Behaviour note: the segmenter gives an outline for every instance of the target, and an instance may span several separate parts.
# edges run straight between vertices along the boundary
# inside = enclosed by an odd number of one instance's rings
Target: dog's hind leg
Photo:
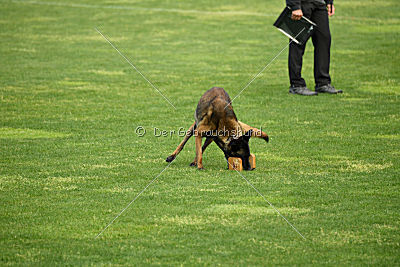
[[[196,158],[197,169],[203,169],[202,158],[202,152],[201,148],[202,138],[201,134],[196,134],[195,137],[196,156]]]
[[[269,142],[269,137],[266,133],[261,130],[250,126],[240,121],[238,121],[238,122],[242,128],[246,133],[250,130],[252,130],[251,137],[256,137],[264,139],[267,142]]]
[[[183,140],[178,146],[174,152],[169,156],[167,157],[166,161],[168,162],[172,162],[184,147],[186,143],[189,139],[194,133],[194,131],[196,128],[196,123],[193,123],[186,133],[186,134]]]
[[[204,152],[209,145],[213,142],[213,139],[211,137],[207,137],[204,144],[203,143],[202,149],[202,153],[204,153]],[[197,164],[197,160],[196,156],[194,160],[191,164],[190,162],[190,166],[196,166]]]

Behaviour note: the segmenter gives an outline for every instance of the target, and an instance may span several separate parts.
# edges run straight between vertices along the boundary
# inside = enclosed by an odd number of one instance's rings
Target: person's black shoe
[[[315,91],[319,93],[325,93],[334,94],[343,93],[343,91],[341,90],[336,90],[335,87],[330,84],[325,85],[317,87],[316,85]]]
[[[310,90],[305,86],[293,87],[292,85],[289,89],[289,93],[302,95],[307,96],[319,95],[317,94],[319,93]]]

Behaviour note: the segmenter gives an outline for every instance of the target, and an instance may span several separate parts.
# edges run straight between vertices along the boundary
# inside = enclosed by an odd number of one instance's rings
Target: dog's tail
[[[238,122],[242,128],[246,133],[251,130],[252,130],[251,135],[251,137],[255,137],[263,139],[267,142],[269,142],[269,138],[268,134],[267,134],[261,130],[250,126],[240,121],[238,121]]]

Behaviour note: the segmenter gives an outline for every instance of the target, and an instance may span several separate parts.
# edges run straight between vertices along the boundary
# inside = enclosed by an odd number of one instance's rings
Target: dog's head
[[[227,146],[227,150],[226,152],[227,158],[230,157],[237,157],[242,159],[243,169],[246,170],[252,170],[252,167],[250,166],[249,157],[250,155],[249,140],[252,134],[252,130],[250,130],[241,136],[230,140]]]

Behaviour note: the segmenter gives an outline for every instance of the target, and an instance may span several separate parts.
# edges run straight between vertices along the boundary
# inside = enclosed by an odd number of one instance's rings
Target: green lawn
[[[321,95],[309,98],[288,94],[287,49],[232,103],[240,120],[266,131],[271,139],[268,145],[262,140],[250,140],[251,151],[257,156],[257,170],[242,173],[307,239],[302,239],[236,172],[228,171],[222,152],[213,144],[204,155],[204,172],[188,166],[194,156],[194,140],[190,140],[185,149],[161,175],[98,239],[94,238],[154,178],[167,166],[165,159],[182,139],[176,134],[166,137],[154,137],[154,128],[171,131],[190,127],[198,98],[212,86],[224,87],[233,98],[289,41],[271,25],[284,6],[284,0],[155,1],[98,0],[70,1],[60,0],[22,1],[0,0],[0,265],[324,265],[400,265],[400,259],[400,8],[397,0],[336,0],[336,16],[330,20],[333,39],[331,73],[336,87],[345,90],[343,95]],[[95,26],[110,39],[174,104],[176,111],[96,32]],[[312,89],[313,49],[310,41],[304,60],[304,75]],[[148,133],[141,138],[134,133],[138,126],[144,127]]]

